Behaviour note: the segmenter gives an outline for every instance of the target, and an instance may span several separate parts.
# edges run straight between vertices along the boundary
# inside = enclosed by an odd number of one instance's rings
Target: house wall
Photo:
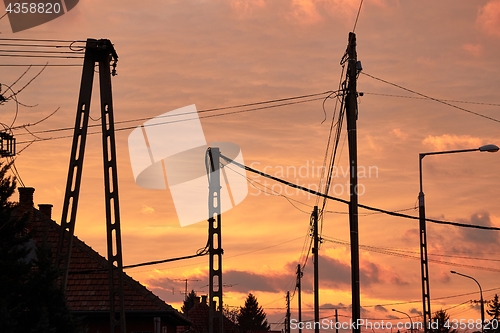
[[[138,317],[130,315],[126,317],[126,333],[156,333],[154,330],[155,326],[154,321],[154,317],[144,316],[140,316]],[[87,333],[110,333],[110,321],[109,316],[87,316],[82,318],[83,326],[86,329]],[[160,329],[159,333],[176,333],[176,327],[171,325],[166,325],[165,321],[160,322]]]

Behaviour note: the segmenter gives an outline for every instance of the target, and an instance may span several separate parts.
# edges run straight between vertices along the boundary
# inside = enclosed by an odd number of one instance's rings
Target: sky
[[[303,186],[317,189],[332,121],[340,106],[324,92],[336,91],[344,78],[340,62],[345,52],[349,33],[355,27],[358,59],[364,67],[358,79],[358,143],[359,180],[363,190],[358,199],[362,204],[417,216],[419,183],[418,154],[425,152],[473,148],[490,143],[500,145],[499,113],[500,0],[457,1],[432,1],[364,0],[356,23],[360,0],[220,0],[110,1],[86,0],[61,17],[30,29],[13,34],[7,17],[0,19],[0,38],[52,39],[68,41],[105,38],[113,43],[119,58],[116,76],[112,77],[117,152],[123,259],[125,265],[193,254],[207,242],[207,222],[181,227],[170,189],[149,190],[136,185],[128,147],[129,136],[136,126],[169,111],[195,104],[198,111],[315,94],[314,101],[212,117],[204,116],[242,110],[232,108],[199,115],[206,142],[232,142],[240,147],[245,164]],[[224,305],[241,306],[249,292],[255,295],[273,324],[284,320],[286,291],[293,293],[292,318],[296,318],[297,296],[294,292],[296,265],[307,261],[310,215],[317,198],[248,172],[248,195],[242,202],[222,214]],[[35,187],[35,204],[53,203],[53,218],[60,223],[82,66],[49,66],[18,95],[20,105],[14,126],[33,124],[59,110],[41,123],[14,130],[19,152],[15,164],[25,186]],[[377,320],[406,321],[406,316],[390,311],[394,308],[416,317],[422,312],[419,256],[418,221],[359,210],[359,230],[362,317]],[[478,279],[488,301],[499,291],[498,232],[427,223],[431,311],[446,309],[453,319],[479,319],[478,290],[474,281],[450,273],[451,269]],[[500,228],[498,154],[472,152],[460,154],[428,156],[423,159],[423,181],[428,218]],[[320,318],[329,317],[337,307],[341,320],[348,321],[351,314],[349,224],[346,205],[330,200],[323,215],[320,255]],[[88,136],[75,234],[98,252],[106,254],[106,242],[101,139],[99,133]],[[208,256],[127,270],[128,274],[180,310],[185,282],[200,295],[208,293]],[[330,195],[348,200],[348,150],[344,123],[337,153],[336,169]],[[313,319],[312,258],[308,258],[303,279],[303,319]],[[0,65],[20,64],[81,65],[82,59],[51,59],[2,56]],[[27,70],[27,66],[1,66],[0,83],[10,85]],[[2,104],[1,122],[10,127],[16,114],[15,103]],[[99,88],[95,82],[90,124],[99,124]],[[28,83],[43,67],[33,67],[12,87],[16,91]],[[36,132],[67,128],[53,132]]]

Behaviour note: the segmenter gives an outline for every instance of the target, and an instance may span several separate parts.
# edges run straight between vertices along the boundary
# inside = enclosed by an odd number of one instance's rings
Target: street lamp
[[[500,149],[497,145],[489,144],[477,148],[471,149],[455,150],[434,152],[420,153],[419,156],[419,176],[420,182],[419,205],[419,217],[420,239],[421,270],[422,280],[422,291],[423,313],[423,318],[424,332],[427,333],[429,330],[428,322],[429,324],[431,316],[430,301],[430,293],[428,273],[427,239],[426,238],[426,228],[425,207],[422,176],[422,161],[425,156],[430,155],[436,155],[457,153],[478,151],[483,152],[496,152]]]
[[[470,279],[474,280],[478,286],[480,291],[480,295],[481,313],[481,332],[484,332],[484,303],[482,290],[481,286],[478,281],[474,278],[470,276],[454,271],[449,271],[453,274],[459,275]]]
[[[392,311],[400,313],[405,315],[409,318],[411,326],[410,328],[410,332],[413,333],[413,323],[411,317],[406,313],[401,311],[395,310],[397,309],[392,309]]]

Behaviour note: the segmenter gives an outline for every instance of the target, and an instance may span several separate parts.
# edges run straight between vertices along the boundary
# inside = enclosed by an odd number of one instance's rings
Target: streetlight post
[[[422,161],[425,156],[430,155],[436,155],[457,153],[478,151],[483,152],[496,152],[500,149],[497,145],[489,144],[478,148],[457,150],[442,151],[422,153],[419,154],[419,178],[420,182],[419,203],[419,217],[420,239],[421,270],[422,282],[423,321],[424,332],[429,333],[429,323],[431,318],[430,299],[430,293],[428,271],[428,262],[427,247],[426,228],[425,205],[424,197],[422,175]]]
[[[474,278],[470,276],[454,271],[449,271],[453,274],[459,275],[470,279],[474,280],[478,286],[480,291],[480,296],[481,314],[481,332],[484,332],[484,303],[482,290],[481,286],[478,281]]]
[[[411,326],[410,328],[410,332],[413,333],[413,322],[411,318],[407,313],[401,311],[395,310],[397,309],[392,309],[392,311],[400,313],[405,315],[409,318]]]

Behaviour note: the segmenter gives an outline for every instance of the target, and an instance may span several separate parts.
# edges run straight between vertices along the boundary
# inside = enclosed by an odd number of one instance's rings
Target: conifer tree
[[[498,296],[498,294],[495,294],[493,301],[488,305],[489,309],[485,312],[490,316],[488,331],[491,332],[498,332],[500,331],[499,327],[500,325],[499,320],[500,322],[500,304]],[[488,321],[486,321],[486,324],[488,324]]]
[[[255,296],[250,293],[246,299],[244,307],[240,307],[240,311],[238,317],[238,324],[242,332],[245,333],[264,330],[269,330],[270,326],[267,321],[265,312],[259,304]]]
[[[187,295],[186,296],[183,306],[182,305],[181,309],[184,314],[187,314],[190,309],[194,307],[196,300],[198,297],[195,291],[194,290],[190,290],[192,291]]]
[[[66,306],[63,293],[57,283],[58,273],[57,269],[53,267],[50,248],[34,242],[31,235],[28,231],[28,218],[13,214],[16,206],[10,199],[16,187],[16,181],[7,175],[10,165],[0,163],[0,268],[0,320],[0,332],[5,333],[31,332],[44,333],[75,333],[81,331]],[[34,249],[36,256],[30,255]]]

